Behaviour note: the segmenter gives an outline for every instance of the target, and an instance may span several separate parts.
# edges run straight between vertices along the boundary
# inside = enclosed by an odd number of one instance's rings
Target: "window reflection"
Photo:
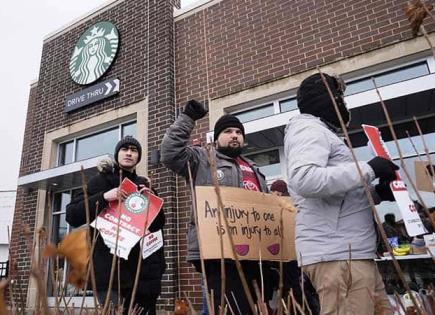
[[[279,175],[281,172],[281,167],[279,153],[279,149],[269,151],[247,155],[247,158],[251,160],[256,163],[262,173],[267,177]]]
[[[256,108],[243,112],[234,114],[239,118],[239,120],[243,123],[249,121],[258,119],[270,116],[274,114],[274,111],[273,104],[269,104],[258,108]]]
[[[422,62],[416,64],[374,75],[373,76],[377,86],[380,87],[404,81],[419,77],[430,73],[426,62]],[[345,95],[349,95],[358,93],[370,90],[375,88],[371,77],[369,78],[365,78],[360,80],[352,81],[346,84],[347,86],[345,93]]]
[[[136,122],[133,123],[127,124],[126,124],[122,126],[122,137],[124,137],[128,135],[135,137],[136,137]]]
[[[296,98],[292,98],[294,99],[290,99],[284,100],[279,102],[280,106],[280,112],[284,112],[291,111],[297,109],[297,102]]]
[[[60,144],[58,150],[58,166],[60,166],[97,156],[107,154],[113,154],[113,149],[120,138],[129,135],[136,136],[137,123],[135,122],[128,123],[119,125],[111,129],[100,132],[74,140]]]
[[[112,154],[115,146],[119,139],[119,132],[118,128],[77,140],[76,161],[78,161],[97,156],[105,154]]]
[[[59,147],[59,160],[58,165],[63,165],[68,164],[73,162],[73,152],[74,142],[72,141],[69,142],[60,144]]]

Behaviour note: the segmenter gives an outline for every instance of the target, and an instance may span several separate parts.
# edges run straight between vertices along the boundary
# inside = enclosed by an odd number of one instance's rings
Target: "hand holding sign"
[[[103,196],[106,201],[114,201],[119,199],[124,200],[127,198],[128,194],[128,193],[116,187],[104,193]]]
[[[401,169],[388,158],[379,156],[376,156],[371,160],[367,162],[373,170],[375,174],[376,178],[378,178],[382,181],[392,181],[396,179],[397,177],[397,173],[395,172]]]
[[[142,189],[138,191],[136,185],[126,177],[121,184],[121,188],[115,188],[109,191],[111,200],[108,207],[98,215],[97,219],[90,225],[98,229],[106,245],[110,248],[113,254],[116,247],[116,254],[126,260],[131,250],[144,235],[146,231],[157,216],[163,204],[163,200],[154,195],[148,190]],[[112,199],[115,195],[119,197],[120,192],[125,199],[118,203],[119,198]]]
[[[405,184],[401,178],[399,171],[396,169],[396,176],[395,180],[391,181],[390,186],[391,189],[398,206],[401,212],[406,229],[409,236],[414,236],[427,233],[425,229],[413,202],[411,200]],[[362,125],[364,131],[369,140],[369,143],[376,156],[385,159],[389,159],[389,162],[394,165],[391,161],[388,153],[385,147],[378,128],[370,125]],[[376,158],[368,162],[371,167],[370,162],[376,159]],[[379,164],[382,162],[378,159]],[[381,164],[385,165],[385,161]]]

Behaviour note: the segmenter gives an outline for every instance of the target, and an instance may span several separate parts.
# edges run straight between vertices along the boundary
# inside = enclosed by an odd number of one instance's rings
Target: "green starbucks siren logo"
[[[139,193],[132,193],[132,194],[128,196],[126,200],[124,202],[126,209],[131,212],[137,214],[141,213],[147,209],[148,205],[148,198],[143,195]]]
[[[94,82],[105,73],[115,58],[118,49],[119,41],[119,36],[118,31],[112,23],[108,22],[98,22],[87,29],[80,37],[74,49],[69,65],[71,77],[76,83],[83,84],[88,84]]]

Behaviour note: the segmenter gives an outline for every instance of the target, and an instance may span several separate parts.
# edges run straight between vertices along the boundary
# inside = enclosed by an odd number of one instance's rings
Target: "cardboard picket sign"
[[[428,173],[426,167],[430,164],[426,161],[421,161],[415,160],[414,163],[416,178],[416,186],[418,190],[428,192],[434,192],[435,190],[435,176],[431,176]]]
[[[118,206],[118,200],[109,202],[109,206],[101,212],[91,224],[91,226],[98,229],[105,243],[110,248],[112,255],[115,251],[117,234],[118,235],[117,256],[127,260],[131,250],[144,235],[147,230],[158,214],[163,204],[163,199],[154,195],[149,191],[139,193],[135,184],[126,177],[121,184],[121,189],[128,193],[127,198]],[[119,233],[117,233],[118,229],[118,221],[119,223]]]
[[[409,194],[405,184],[401,177],[400,172],[396,170],[396,179],[389,184],[397,204],[402,215],[406,230],[409,236],[414,236],[427,233],[415,206],[409,196]],[[381,137],[379,129],[377,127],[369,125],[362,125],[364,131],[369,141],[369,143],[375,155],[381,157],[392,160],[387,150]]]
[[[198,231],[201,243],[200,248],[204,259],[221,259],[220,239],[219,232],[223,233],[224,250],[223,257],[229,259],[234,259],[232,252],[228,232],[232,235],[235,247],[235,251],[239,260],[261,260],[279,261],[282,256],[283,261],[296,260],[295,247],[295,218],[296,210],[288,197],[280,197],[275,195],[246,190],[241,188],[225,187],[220,188],[223,201],[225,208],[224,212],[228,220],[229,232],[226,228],[222,217],[222,225],[219,229],[217,197],[213,186],[196,186],[196,195],[198,218]],[[280,220],[282,207],[283,228],[281,231]],[[280,249],[280,240],[283,236],[282,247]]]

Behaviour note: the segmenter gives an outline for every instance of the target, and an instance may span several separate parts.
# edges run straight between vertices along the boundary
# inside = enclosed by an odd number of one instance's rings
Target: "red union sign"
[[[411,200],[405,184],[401,178],[399,171],[396,171],[396,179],[390,183],[390,187],[393,193],[394,197],[402,215],[408,235],[413,236],[419,235],[427,233],[420,218],[418,213],[415,208],[414,204]],[[379,156],[387,159],[391,159],[387,151],[379,131],[377,127],[368,125],[362,125],[364,131],[369,141],[371,147],[376,156]]]
[[[396,180],[391,182],[391,189],[394,191],[407,191],[407,189],[405,183],[402,181],[400,181]]]

